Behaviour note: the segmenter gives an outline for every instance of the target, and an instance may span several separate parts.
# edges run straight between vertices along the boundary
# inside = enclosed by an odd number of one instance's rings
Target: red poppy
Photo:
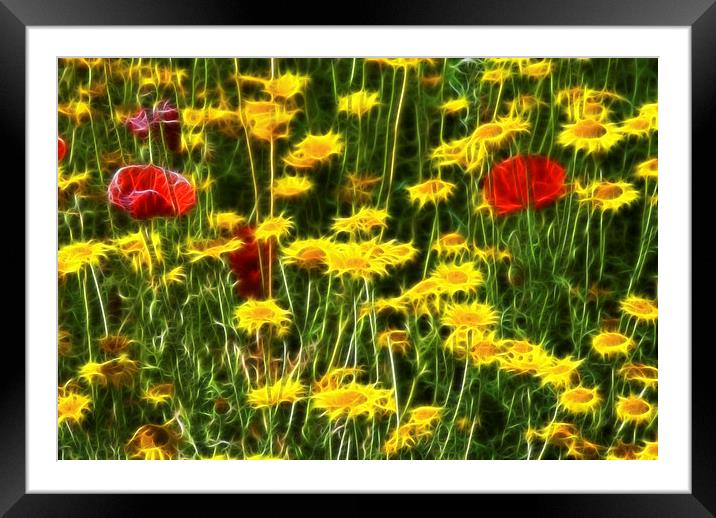
[[[134,135],[142,139],[148,138],[150,127],[155,133],[155,138],[161,138],[161,132],[163,132],[166,143],[168,147],[176,152],[181,152],[181,133],[178,110],[170,101],[165,100],[156,104],[152,110],[142,108],[133,116],[126,119],[124,123]]]
[[[241,248],[229,254],[232,271],[237,279],[237,294],[244,298],[263,299],[266,294],[261,271],[263,267],[265,275],[268,275],[268,265],[276,259],[275,246],[269,255],[269,245],[265,242],[258,242],[255,238],[255,228],[243,224],[235,230],[234,235],[245,243]]]
[[[179,120],[179,113],[176,107],[168,100],[164,100],[156,105],[153,110],[151,125],[162,128],[165,140],[169,148],[176,152],[181,152],[181,130]]]
[[[66,154],[67,147],[66,144],[63,139],[58,137],[58,162],[62,160]]]
[[[181,216],[189,212],[194,206],[196,202],[195,189],[186,178],[176,172],[168,171],[153,165],[132,165],[121,168],[117,171],[111,181],[108,190],[109,202],[129,213],[134,219],[146,219],[154,217]]]
[[[520,211],[530,207],[540,209],[553,203],[565,193],[565,170],[560,164],[543,156],[525,156],[519,155],[503,161],[494,166],[485,180],[484,185],[485,196],[488,203],[497,210],[497,214],[502,215]]]
[[[149,119],[146,110],[142,109],[135,115],[126,119],[124,123],[135,136],[143,139],[147,138],[149,131]]]

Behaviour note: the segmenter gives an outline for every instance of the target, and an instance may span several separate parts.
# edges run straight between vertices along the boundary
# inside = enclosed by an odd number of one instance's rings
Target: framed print
[[[552,9],[514,2],[516,18],[509,20],[495,6],[411,9],[380,19],[386,26],[250,26],[252,9],[231,20],[232,8],[217,4],[198,17],[190,6],[153,4],[139,15],[126,4],[57,4],[58,10],[8,1],[3,9],[6,115],[10,145],[26,128],[26,376],[8,388],[4,449],[12,470],[3,504],[14,515],[32,514],[104,501],[84,493],[550,493],[522,503],[569,514],[708,515],[713,512],[714,450],[710,440],[709,353],[692,338],[691,247],[692,217],[692,171],[705,156],[713,87],[714,9],[709,2],[647,4],[639,20],[614,6],[552,2]],[[108,496],[118,515],[138,509],[130,496]]]

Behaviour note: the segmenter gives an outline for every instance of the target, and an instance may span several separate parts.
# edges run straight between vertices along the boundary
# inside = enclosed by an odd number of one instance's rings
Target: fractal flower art
[[[355,58],[62,58],[58,68],[58,458],[65,460],[390,460],[649,460],[658,458],[657,264],[658,136],[657,59],[633,58]]]

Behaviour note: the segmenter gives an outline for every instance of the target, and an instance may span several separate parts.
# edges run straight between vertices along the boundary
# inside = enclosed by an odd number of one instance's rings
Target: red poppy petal
[[[146,219],[154,217],[161,217],[180,216],[189,212],[194,206],[196,202],[195,191],[189,182],[182,176],[177,173],[151,165],[138,166],[132,165],[119,169],[111,180],[108,190],[108,196],[110,203],[127,212],[135,219]]]
[[[65,141],[61,138],[58,137],[58,162],[63,160],[66,154],[67,147]]]
[[[233,235],[246,243],[238,250],[229,254],[229,259],[232,271],[237,280],[237,292],[240,297],[247,298],[265,298],[263,278],[261,271],[262,267],[267,275],[269,264],[274,262],[277,256],[274,249],[269,256],[267,243],[258,243],[255,239],[254,228],[246,225],[237,228]]]
[[[519,155],[505,160],[495,165],[487,177],[484,184],[486,201],[494,208],[499,215],[503,215],[523,210],[532,205],[536,210],[551,204],[565,192],[564,181],[566,172],[559,164],[544,156],[525,156]]]

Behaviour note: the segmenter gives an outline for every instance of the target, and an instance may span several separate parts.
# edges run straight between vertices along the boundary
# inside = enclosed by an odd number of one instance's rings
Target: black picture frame
[[[709,200],[698,201],[716,186],[711,148],[716,86],[716,8],[713,0],[548,0],[430,1],[421,0],[384,2],[360,1],[360,9],[351,9],[350,17],[337,15],[335,2],[323,10],[318,3],[313,5],[252,2],[169,0],[134,1],[130,0],[97,1],[83,0],[0,0],[0,124],[4,149],[25,150],[25,130],[26,82],[26,27],[33,26],[94,25],[339,25],[460,25],[687,26],[691,28],[692,110],[692,171],[698,171],[699,188],[692,190],[692,235],[712,236]],[[480,508],[488,496],[499,509],[539,516],[716,516],[716,442],[713,434],[716,424],[716,404],[709,381],[713,378],[713,342],[692,340],[693,344],[670,344],[692,352],[692,466],[690,494],[622,494],[480,495]],[[0,511],[11,516],[80,516],[147,515],[159,509],[164,514],[186,507],[186,499],[175,494],[149,498],[138,495],[25,495],[25,353],[16,343],[6,343],[3,360],[16,368],[1,375],[0,437]],[[682,302],[693,306],[692,321],[709,322],[713,304],[698,304],[695,300]],[[359,495],[348,495],[340,504],[342,511],[369,511]],[[278,499],[271,499],[272,510],[300,508],[294,495],[291,502],[282,505]],[[13,271],[25,270],[25,278],[31,274],[16,256]],[[336,13],[335,20],[319,20],[321,12]],[[711,293],[703,278],[699,278],[699,290]],[[18,167],[24,169],[24,153],[19,155]]]

